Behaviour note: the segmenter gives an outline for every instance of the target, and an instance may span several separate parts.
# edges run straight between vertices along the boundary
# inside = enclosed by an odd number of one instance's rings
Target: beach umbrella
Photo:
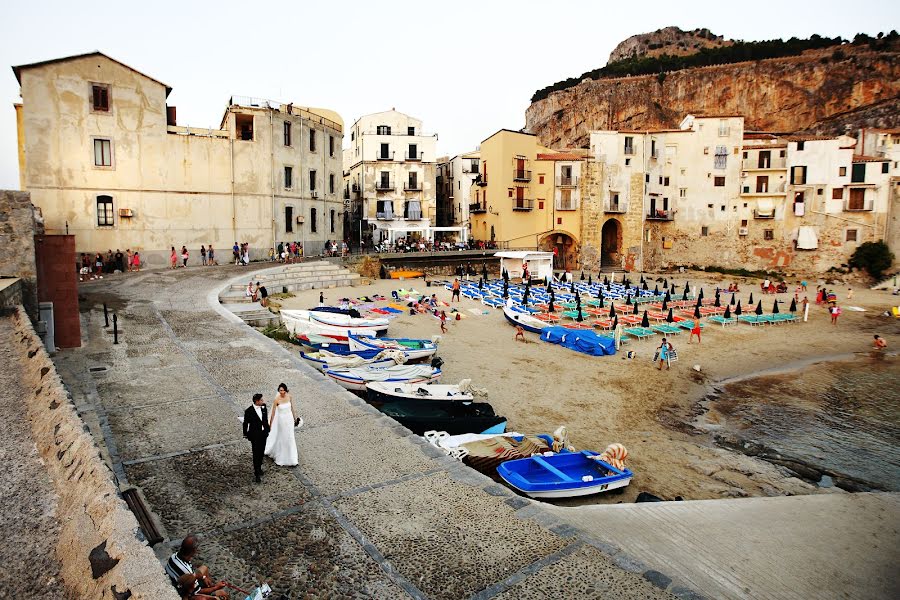
[[[668,304],[666,299],[664,299],[661,308],[661,310],[664,311],[668,309],[669,309]]]
[[[704,298],[704,293],[702,287],[701,287],[698,294],[698,299],[701,300]]]
[[[657,284],[654,288],[654,295],[657,296],[659,295],[659,289]],[[646,290],[647,288],[648,287],[643,288]]]
[[[666,316],[666,321],[670,323],[674,322],[674,318],[673,309],[669,307],[667,318]]]
[[[598,292],[599,308],[603,308],[604,306],[604,300],[602,292]]]
[[[609,282],[608,277],[604,276],[604,278],[603,282],[605,286],[609,286]],[[599,275],[598,276],[599,278]]]
[[[633,309],[632,314],[636,315],[639,314],[639,306],[637,302],[635,301],[633,305]]]
[[[757,305],[755,312],[758,315],[762,315],[763,313],[763,309],[761,304],[761,300],[760,300]]]
[[[776,299],[773,304],[772,313],[773,314],[777,314],[779,313],[778,300]]]
[[[731,317],[730,305],[726,305],[726,310],[724,314],[724,318],[726,319],[730,319]]]
[[[736,304],[736,295],[737,294],[733,293],[732,298],[730,302],[730,306],[731,304],[732,306]]]
[[[530,289],[528,285],[526,285],[525,288],[523,295],[522,301],[522,305],[526,307],[527,307],[530,291]]]
[[[740,316],[742,313],[741,302],[739,299],[736,306],[735,315]]]
[[[592,279],[590,273],[588,276],[588,286],[591,286],[592,284]]]
[[[701,318],[702,316],[700,312],[700,307],[698,306],[695,307],[694,316],[696,318]]]
[[[672,283],[670,287],[670,291],[673,296],[676,292],[676,287],[674,283]]]
[[[546,285],[545,285],[547,294],[552,292],[552,287],[549,282],[546,282]],[[546,279],[544,280],[546,281]]]
[[[645,280],[642,274],[641,273],[640,279],[640,283],[643,284],[645,283]]]
[[[548,309],[548,312],[555,312],[555,308],[554,304],[555,300],[555,295],[553,289],[551,288],[549,292],[550,293],[550,297]]]
[[[689,289],[690,287],[689,282],[686,281],[684,285],[685,289]]]
[[[506,268],[503,268],[502,271],[502,277],[505,282],[507,282],[509,281],[509,277],[508,272]]]
[[[488,279],[488,272],[486,266],[486,262],[483,262],[482,269],[482,275],[485,281],[489,280]]]
[[[570,293],[575,294],[575,288],[574,277],[573,280],[571,282],[570,289]]]
[[[753,293],[751,292],[749,297],[748,304],[753,304],[754,300],[753,299]]]
[[[576,297],[576,308],[577,314],[576,321],[581,322],[584,320],[582,313],[581,301],[580,300],[580,295]]]
[[[702,306],[702,300],[698,295],[695,306],[698,307]]]
[[[483,289],[484,279],[481,277],[479,277],[478,287],[480,291],[481,290]]]
[[[689,287],[685,286],[682,297],[682,300],[688,300],[688,288]]]
[[[618,319],[616,315],[613,319],[612,328],[614,330],[617,328],[618,324]]]
[[[503,292],[502,296],[504,299],[508,299],[509,295],[508,290],[508,280],[504,278],[503,287]]]
[[[613,300],[610,304],[609,317],[612,318],[616,317],[616,312]]]
[[[792,313],[796,312],[797,308],[796,301],[796,299],[792,299],[792,301],[789,310]]]
[[[583,281],[585,280],[585,274],[582,270],[580,280]]]
[[[644,282],[641,282],[641,289],[646,290],[650,289],[649,288],[648,285],[646,281],[642,281]]]
[[[670,292],[667,290],[664,298],[664,302],[669,302],[672,300]]]
[[[663,283],[663,287],[666,288],[670,287],[669,286],[667,279],[664,279]]]
[[[630,293],[628,293],[626,297],[626,301],[625,304],[629,306],[631,306],[632,302]]]
[[[715,297],[714,307],[721,307],[720,295],[719,297],[718,293]]]
[[[642,317],[641,326],[645,328],[648,328],[650,324],[649,323],[649,319],[647,310],[645,310]]]

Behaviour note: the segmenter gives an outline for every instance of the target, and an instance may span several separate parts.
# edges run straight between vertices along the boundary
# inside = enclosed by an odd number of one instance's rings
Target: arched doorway
[[[544,237],[541,241],[540,246],[543,251],[554,252],[554,263],[553,267],[555,270],[572,271],[578,268],[578,246],[574,237],[564,232],[552,232]]]
[[[601,232],[601,266],[606,267],[622,268],[622,227],[618,220],[613,218],[606,221],[603,226]]]

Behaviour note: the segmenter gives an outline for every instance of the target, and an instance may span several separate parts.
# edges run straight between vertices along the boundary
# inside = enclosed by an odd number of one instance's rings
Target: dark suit
[[[262,420],[258,416],[254,407],[252,405],[245,410],[243,426],[243,436],[251,441],[252,448],[254,471],[255,476],[258,477],[262,474],[262,464],[266,440],[270,430],[267,413],[267,408],[265,405],[261,406]]]

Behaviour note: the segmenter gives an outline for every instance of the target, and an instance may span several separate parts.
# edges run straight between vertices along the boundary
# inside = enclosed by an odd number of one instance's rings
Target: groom
[[[256,393],[253,397],[253,405],[245,410],[243,425],[243,436],[251,441],[255,479],[257,483],[261,482],[263,456],[267,437],[270,430],[266,406],[262,394]]]

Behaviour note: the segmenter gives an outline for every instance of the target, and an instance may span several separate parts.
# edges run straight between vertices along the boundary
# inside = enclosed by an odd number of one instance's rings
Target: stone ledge
[[[177,595],[151,548],[140,541],[137,521],[119,495],[111,473],[102,460],[95,444],[75,410],[61,381],[23,309],[19,307],[15,320],[17,347],[21,354],[24,388],[36,391],[25,396],[34,440],[58,495],[58,508],[61,524],[60,538],[56,548],[64,584],[74,597],[81,599],[105,599],[129,592],[132,600],[177,600]]]

